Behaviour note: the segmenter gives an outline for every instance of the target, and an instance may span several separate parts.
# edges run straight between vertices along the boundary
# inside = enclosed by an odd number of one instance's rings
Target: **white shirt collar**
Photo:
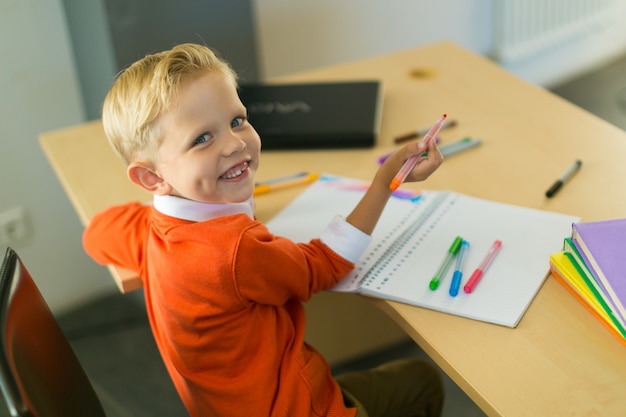
[[[165,196],[155,195],[153,200],[154,208],[161,213],[176,218],[192,221],[199,222],[227,215],[242,214],[246,214],[252,219],[254,218],[253,211],[253,198],[241,203],[212,203],[200,202],[169,195]]]

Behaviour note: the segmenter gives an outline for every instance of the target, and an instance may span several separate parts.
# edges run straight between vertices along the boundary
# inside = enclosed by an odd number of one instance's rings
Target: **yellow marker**
[[[255,186],[254,193],[255,196],[268,193],[273,191],[298,185],[308,184],[318,179],[320,175],[312,173],[304,172],[300,173],[267,181],[268,182],[259,183]]]

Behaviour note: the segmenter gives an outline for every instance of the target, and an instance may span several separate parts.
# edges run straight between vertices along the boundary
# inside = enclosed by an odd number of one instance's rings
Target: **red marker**
[[[482,263],[473,273],[468,281],[464,287],[464,292],[468,294],[472,292],[487,269],[499,251],[503,243],[499,240],[496,240],[493,244]]]

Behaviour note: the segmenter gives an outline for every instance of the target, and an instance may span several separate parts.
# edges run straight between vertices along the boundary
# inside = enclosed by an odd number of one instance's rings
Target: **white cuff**
[[[343,258],[353,263],[356,263],[372,240],[371,236],[358,229],[339,216],[336,216],[333,220],[327,227],[320,237],[321,242],[326,245]]]

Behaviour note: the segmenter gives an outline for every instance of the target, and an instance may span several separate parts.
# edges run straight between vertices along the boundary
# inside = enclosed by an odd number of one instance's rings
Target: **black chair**
[[[0,387],[11,417],[105,417],[103,408],[87,376],[44,299],[16,252],[8,247],[0,271]]]

